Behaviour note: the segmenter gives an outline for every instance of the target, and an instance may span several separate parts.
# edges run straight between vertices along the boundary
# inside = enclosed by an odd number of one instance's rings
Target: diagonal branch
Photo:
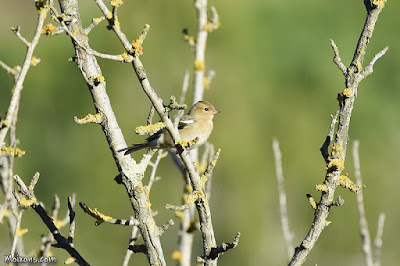
[[[46,17],[48,12],[48,6],[47,8],[48,1],[46,1],[46,5],[38,10],[39,15],[35,32],[31,42],[29,43],[25,40],[27,42],[24,42],[28,47],[24,62],[16,80],[12,95],[5,119],[5,122],[1,128],[0,126],[0,146],[3,143],[8,130],[9,130],[14,112],[16,112],[20,99],[24,81],[28,71],[31,65],[31,61],[33,56],[33,53],[39,41],[44,23]],[[19,27],[17,27],[16,33],[19,37]]]

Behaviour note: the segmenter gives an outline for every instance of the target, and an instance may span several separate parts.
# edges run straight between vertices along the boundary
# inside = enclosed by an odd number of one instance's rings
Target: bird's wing
[[[193,124],[197,121],[194,118],[188,115],[184,115],[184,117],[183,115],[179,122],[178,128],[179,130],[182,129],[187,126],[191,124]]]

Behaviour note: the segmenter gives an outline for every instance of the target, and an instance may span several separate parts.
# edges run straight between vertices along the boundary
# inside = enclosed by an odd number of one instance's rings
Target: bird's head
[[[215,115],[221,112],[215,108],[212,104],[206,101],[198,101],[197,103],[193,105],[188,114],[196,118],[210,118],[212,119],[214,115]]]

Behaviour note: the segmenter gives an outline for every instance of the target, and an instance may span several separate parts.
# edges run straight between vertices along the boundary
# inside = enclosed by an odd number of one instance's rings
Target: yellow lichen
[[[342,170],[344,169],[344,160],[345,162],[344,158],[335,158],[337,159],[328,158],[329,162],[327,165],[328,168],[332,168]]]
[[[212,21],[208,21],[205,26],[204,24],[203,30],[210,32],[214,31],[215,29],[219,28],[220,24],[221,24],[219,20],[218,20],[214,22]]]
[[[193,36],[186,34],[185,33],[183,39],[187,42],[188,42],[190,46],[194,46],[196,43],[196,42]]]
[[[116,17],[115,16],[114,22],[114,26],[116,29],[120,29],[120,23],[118,18]]]
[[[357,193],[361,191],[364,187],[363,185],[358,186],[352,181],[348,178],[347,174],[345,175],[340,175],[338,178],[338,183],[341,187],[346,188],[347,188],[351,191]]]
[[[317,210],[317,205],[313,197],[309,196],[311,197],[308,197],[308,201],[311,206],[314,210]]]
[[[187,199],[186,204],[191,204],[195,202],[195,201],[204,197],[205,197],[205,195],[203,191],[202,190],[200,191],[195,191],[190,194]]]
[[[98,17],[100,18],[94,18],[93,21],[98,24],[99,23],[103,20],[103,17]]]
[[[173,260],[182,261],[183,257],[183,255],[181,251],[177,250],[175,250],[171,255],[171,257]]]
[[[74,263],[75,262],[75,258],[71,257],[70,257],[64,261],[64,264],[68,265]]]
[[[197,143],[199,139],[197,136],[194,140],[188,141],[181,140],[177,143],[184,148],[193,148]]]
[[[37,202],[35,201],[37,201],[35,197],[33,197],[29,199],[28,199],[24,197],[22,197],[19,202],[20,206],[24,208],[27,208],[31,206]]]
[[[34,56],[32,56],[31,61],[31,65],[34,66],[38,65],[39,64],[41,60],[38,58]]]
[[[380,7],[381,9],[384,8],[385,4],[387,1],[388,0],[371,0],[371,3],[376,6]]]
[[[28,229],[24,228],[24,229],[19,228],[21,227],[17,227],[15,232],[18,237],[21,237],[28,232]]]
[[[150,201],[150,191],[148,186],[146,186],[145,185],[144,190],[146,197],[146,208],[147,208],[151,211],[152,211],[151,209],[151,205],[152,205]]]
[[[351,89],[350,88],[346,88],[342,93],[347,97],[352,97],[354,95]]]
[[[54,219],[56,220],[53,220],[54,225],[59,229],[65,226],[67,224],[62,220],[58,219]]]
[[[95,77],[94,81],[95,79],[95,83],[103,83],[105,80],[104,76],[98,76],[96,77]]]
[[[106,19],[112,19],[113,16],[111,12],[109,12],[106,17],[108,18]]]
[[[111,0],[110,2],[111,6],[119,6],[123,4],[123,1],[121,0]]]
[[[85,212],[89,214],[91,216],[97,219],[96,223],[94,224],[99,225],[102,223],[111,219],[112,219],[112,217],[105,215],[98,211],[97,208],[92,209],[85,204],[83,203],[81,203],[81,206]]]
[[[143,50],[142,43],[139,39],[132,42],[132,48],[131,53],[135,56],[143,55]]]
[[[41,29],[41,33],[43,34],[50,35],[54,35],[56,27],[52,24],[50,23],[46,25]]]
[[[124,53],[122,54],[117,56],[123,59],[125,63],[126,62],[130,62],[131,61],[131,57],[126,53]]]
[[[25,155],[25,151],[22,150],[18,148],[14,148],[10,146],[8,147],[4,146],[3,145],[0,149],[2,153],[12,156],[16,156],[21,157],[24,155]]]
[[[164,128],[165,128],[165,124],[162,122],[157,122],[159,123],[152,124],[145,126],[140,126],[135,129],[135,133],[139,135],[143,135],[153,133],[155,133]]]
[[[93,115],[89,113],[89,114],[84,117],[85,118],[79,119],[75,116],[74,118],[74,122],[79,125],[81,125],[89,123],[101,123],[103,119],[103,115],[99,113],[97,113],[94,115]]]
[[[199,59],[196,59],[194,62],[194,71],[196,72],[200,71],[204,71],[205,69],[205,62]]]
[[[8,126],[10,124],[9,121],[3,120],[1,120],[0,127],[1,129],[3,125],[6,126]]]
[[[328,186],[325,184],[319,184],[315,186],[315,190],[318,191],[322,191],[326,192],[328,190]]]

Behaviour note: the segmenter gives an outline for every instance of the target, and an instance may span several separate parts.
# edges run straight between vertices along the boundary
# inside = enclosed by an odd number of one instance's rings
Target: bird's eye
[[[206,111],[210,111],[209,110],[207,107],[203,109]]]

